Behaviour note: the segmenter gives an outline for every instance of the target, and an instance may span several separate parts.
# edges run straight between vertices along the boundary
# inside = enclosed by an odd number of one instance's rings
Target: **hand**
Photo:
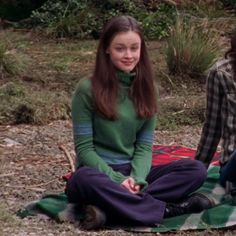
[[[128,190],[130,192],[136,194],[140,191],[140,185],[138,185],[136,184],[134,179],[132,177],[128,177],[128,178],[124,180],[121,184],[121,186],[122,186]]]

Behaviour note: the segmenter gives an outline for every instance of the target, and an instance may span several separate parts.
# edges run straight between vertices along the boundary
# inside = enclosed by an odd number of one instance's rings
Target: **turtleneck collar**
[[[130,86],[132,83],[135,77],[135,72],[128,73],[123,71],[117,71],[117,76],[120,82],[125,85],[128,86]]]

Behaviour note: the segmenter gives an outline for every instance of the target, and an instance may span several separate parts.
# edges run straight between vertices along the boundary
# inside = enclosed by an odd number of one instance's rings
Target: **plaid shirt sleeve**
[[[206,109],[205,120],[201,136],[196,155],[195,159],[202,161],[208,167],[213,157],[219,143],[221,136],[221,113],[222,101],[223,93],[222,95],[223,90],[221,84],[222,75],[215,66],[210,71],[207,78],[207,104]]]

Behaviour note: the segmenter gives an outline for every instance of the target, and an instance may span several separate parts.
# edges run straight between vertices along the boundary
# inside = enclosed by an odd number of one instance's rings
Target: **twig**
[[[161,72],[168,80],[172,86],[173,88],[175,86],[174,82],[171,80],[170,76],[169,76],[165,73],[162,71]]]
[[[49,185],[48,184],[53,182],[56,180],[53,180],[49,181],[45,183],[37,184],[29,186],[27,186],[31,188],[32,186],[32,188],[36,187],[40,187],[45,185]]]
[[[14,173],[8,173],[6,174],[2,174],[1,173],[0,178],[5,177],[11,176],[16,174]]]
[[[17,186],[11,185],[7,185],[9,184],[5,185],[5,187],[12,188],[20,189],[21,188],[28,190],[29,190],[40,192],[44,192],[46,189],[35,187],[27,186],[23,186],[15,185]]]
[[[72,173],[73,172],[75,171],[75,167],[73,159],[68,151],[65,147],[64,145],[60,145],[59,148],[61,150],[65,153],[66,156],[69,161]]]
[[[16,188],[23,188],[29,190],[37,191],[42,192],[46,190],[46,189],[41,188],[39,187],[47,185],[49,184],[55,181],[56,180],[52,180],[50,181],[49,181],[45,183],[37,184],[28,186],[22,185],[17,185],[17,186],[6,184],[5,187]]]

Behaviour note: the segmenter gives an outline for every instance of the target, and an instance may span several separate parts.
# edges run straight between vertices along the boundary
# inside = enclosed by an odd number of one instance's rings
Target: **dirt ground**
[[[44,193],[58,193],[63,191],[65,184],[61,176],[71,170],[71,165],[68,156],[74,157],[72,135],[71,131],[72,129],[70,121],[57,121],[45,126],[18,125],[20,126],[0,126],[0,203],[3,213],[0,212],[0,236],[11,235],[16,235],[20,236],[29,235],[102,235],[140,235],[138,234],[119,230],[115,231],[108,230],[96,232],[85,232],[80,230],[78,226],[69,223],[59,224],[50,219],[39,217],[26,218],[22,220],[16,217],[14,213],[28,203],[33,200],[39,199]],[[156,131],[156,144],[175,145],[173,144],[184,145],[195,148],[198,142],[200,134],[200,128],[188,127],[184,127],[180,130],[172,131]]]

